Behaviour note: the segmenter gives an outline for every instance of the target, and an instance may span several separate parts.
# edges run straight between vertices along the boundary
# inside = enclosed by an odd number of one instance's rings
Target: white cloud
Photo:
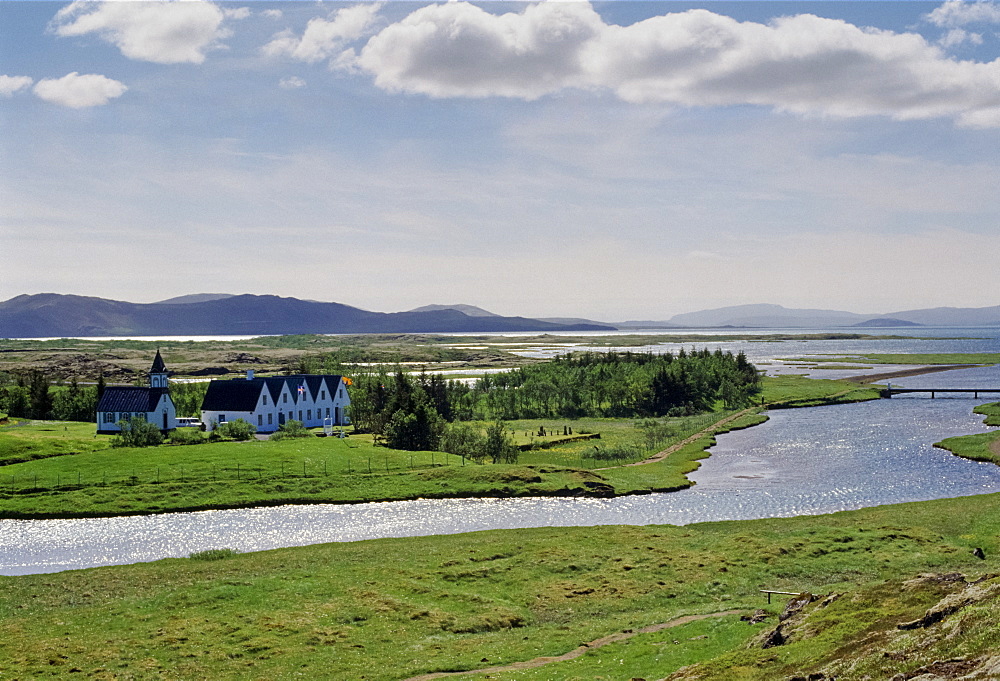
[[[103,105],[112,99],[119,97],[126,92],[128,88],[120,82],[101,75],[93,74],[80,75],[75,71],[59,79],[43,79],[35,85],[34,92],[40,98],[48,102],[71,108],[84,108]]]
[[[670,13],[625,26],[609,25],[586,3],[545,3],[529,6],[521,12],[496,15],[462,1],[420,8],[372,37],[356,59],[358,66],[374,77],[376,85],[386,90],[425,94],[434,97],[514,97],[530,100],[568,88],[609,89],[626,102],[702,106],[758,105],[802,114],[847,117],[881,115],[899,119],[954,117],[970,127],[1000,123],[1000,61],[988,63],[954,60],[919,35],[861,28],[846,22],[809,15],[782,17],[768,24],[742,22],[705,10]]]
[[[33,78],[26,76],[16,76],[0,75],[0,96],[6,96],[8,97],[21,90],[30,87],[33,82]]]
[[[521,14],[493,15],[464,1],[420,8],[398,23],[388,26],[368,42],[357,61],[361,68],[373,74],[377,85],[387,90],[421,93],[437,97],[483,97],[496,95],[534,99],[565,87],[595,84],[580,62],[588,47],[607,27],[588,3],[546,3],[528,6]]]
[[[201,0],[140,2],[101,2],[77,0],[58,12],[49,27],[58,36],[78,36],[95,33],[103,40],[118,47],[123,55],[131,59],[167,64],[174,63],[203,63],[207,50],[218,46],[220,40],[228,36],[228,32],[221,27],[225,13],[215,5]]]
[[[283,89],[297,89],[306,86],[306,81],[296,76],[292,76],[281,79],[279,82],[279,86]]]
[[[241,20],[249,17],[251,13],[250,9],[247,7],[240,7],[231,9],[223,8],[223,13],[226,18]]]
[[[320,61],[340,53],[345,43],[362,37],[375,20],[381,4],[373,3],[340,9],[332,14],[329,19],[316,18],[309,21],[302,36],[298,37],[289,29],[275,35],[262,49],[263,53],[270,56],[286,56],[297,60],[313,63]]]
[[[974,2],[966,2],[962,0],[949,0],[925,16],[930,23],[943,27],[956,27],[974,23],[1000,23],[1000,6],[993,2],[978,1]]]
[[[938,40],[936,43],[946,49],[954,48],[963,44],[968,43],[975,45],[980,45],[984,42],[982,34],[969,32],[959,28],[953,28]]]
[[[276,20],[282,18],[283,14],[282,10],[276,9],[269,9],[261,12],[261,15],[267,18]]]

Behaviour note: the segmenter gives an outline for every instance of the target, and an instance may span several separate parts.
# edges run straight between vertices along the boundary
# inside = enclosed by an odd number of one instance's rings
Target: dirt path
[[[742,610],[730,610],[721,612],[699,615],[689,615],[676,618],[667,622],[653,625],[634,630],[628,630],[610,635],[582,644],[573,650],[562,655],[550,657],[538,657],[527,661],[464,671],[430,673],[408,678],[403,681],[427,681],[454,676],[515,671],[537,668],[551,663],[567,661],[580,657],[590,650],[594,650],[612,643],[628,639],[638,634],[651,633],[683,625],[695,621],[739,614]]]

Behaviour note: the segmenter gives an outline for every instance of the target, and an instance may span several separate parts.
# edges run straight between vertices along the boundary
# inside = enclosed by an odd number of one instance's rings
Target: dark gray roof
[[[260,379],[215,380],[210,382],[202,404],[201,409],[208,411],[234,411],[251,412],[255,410],[262,389],[267,379]]]
[[[97,406],[96,412],[151,412],[155,410],[161,397],[167,390],[163,388],[133,387],[118,387],[114,386],[106,388]]]
[[[248,379],[218,380],[211,381],[200,409],[208,411],[252,411],[256,408],[262,387],[266,386],[273,403],[277,404],[283,387],[287,384],[294,404],[299,398],[298,388],[302,383],[306,385],[312,398],[317,399],[324,378],[333,398],[342,378],[338,375],[292,375],[284,376]]]

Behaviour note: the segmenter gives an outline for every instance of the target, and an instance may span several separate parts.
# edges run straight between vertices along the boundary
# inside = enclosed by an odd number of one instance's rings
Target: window
[[[258,414],[257,420],[258,422],[258,426],[262,426],[263,424],[263,416],[262,414]]]
[[[263,405],[267,405],[268,403],[266,394],[265,393],[262,397],[263,401]]]
[[[106,412],[104,415],[104,423],[113,423],[114,421],[114,413],[112,412]]]
[[[288,402],[288,394],[286,393],[284,394],[283,395],[283,402],[286,403]]]
[[[268,413],[267,418],[268,425],[272,425],[273,422],[272,417],[273,419],[273,415],[272,413]]]
[[[312,410],[310,409],[306,411],[307,417],[307,419],[310,420],[312,419]]]
[[[325,400],[326,398],[325,390],[321,391],[321,399]]]
[[[227,422],[227,419],[225,414],[220,414],[218,420],[219,424]]]
[[[342,398],[343,396],[343,388],[341,387],[338,392],[339,393],[339,397]]]
[[[300,409],[298,413],[299,419],[297,420],[302,421],[303,421],[303,413]]]
[[[330,416],[330,408],[328,407],[327,406],[325,415],[328,419]]]

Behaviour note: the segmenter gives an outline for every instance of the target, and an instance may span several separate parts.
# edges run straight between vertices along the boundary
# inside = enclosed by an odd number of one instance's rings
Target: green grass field
[[[662,679],[693,663],[679,678],[771,680],[824,671],[840,680],[887,679],[951,657],[975,660],[998,651],[998,580],[977,585],[979,598],[937,624],[912,632],[899,631],[896,624],[918,619],[939,600],[966,586],[955,578],[909,581],[922,573],[962,573],[972,578],[1000,572],[1000,494],[884,507],[812,517],[674,526],[546,528],[310,546],[230,556],[218,560],[170,559],[150,563],[0,579],[0,665],[9,678],[264,679],[295,678],[393,680],[429,672],[467,670],[567,653],[587,642],[692,615],[765,609],[768,619],[754,626],[729,615],[635,636],[535,670],[462,675],[460,679]],[[807,607],[804,617],[783,624],[789,639],[783,646],[765,649],[750,640],[775,626],[784,598],[769,605],[759,589],[843,595]],[[977,546],[986,553],[983,561],[971,553]]]
[[[562,437],[564,425],[575,433],[600,433],[600,440],[584,440],[523,452],[518,465],[478,465],[441,452],[405,452],[374,446],[370,436],[352,435],[345,439],[315,437],[277,441],[222,442],[138,449],[110,448],[110,436],[95,435],[92,423],[18,422],[0,426],[0,517],[69,517],[151,513],[294,503],[343,503],[428,497],[564,495],[590,493],[627,494],[680,489],[691,485],[684,474],[696,469],[715,433],[760,422],[763,418],[750,413],[744,420],[713,431],[659,463],[600,471],[591,470],[640,460],[680,441],[724,418],[728,412],[714,412],[669,420],[673,433],[657,443],[647,442],[633,419],[585,419],[566,421],[521,421],[509,423],[513,435],[523,441],[536,441],[540,425]],[[795,376],[764,379],[764,400],[790,406],[823,404],[877,397],[878,392],[843,381],[818,381]],[[592,458],[595,448],[633,447],[636,455],[618,462]]]

